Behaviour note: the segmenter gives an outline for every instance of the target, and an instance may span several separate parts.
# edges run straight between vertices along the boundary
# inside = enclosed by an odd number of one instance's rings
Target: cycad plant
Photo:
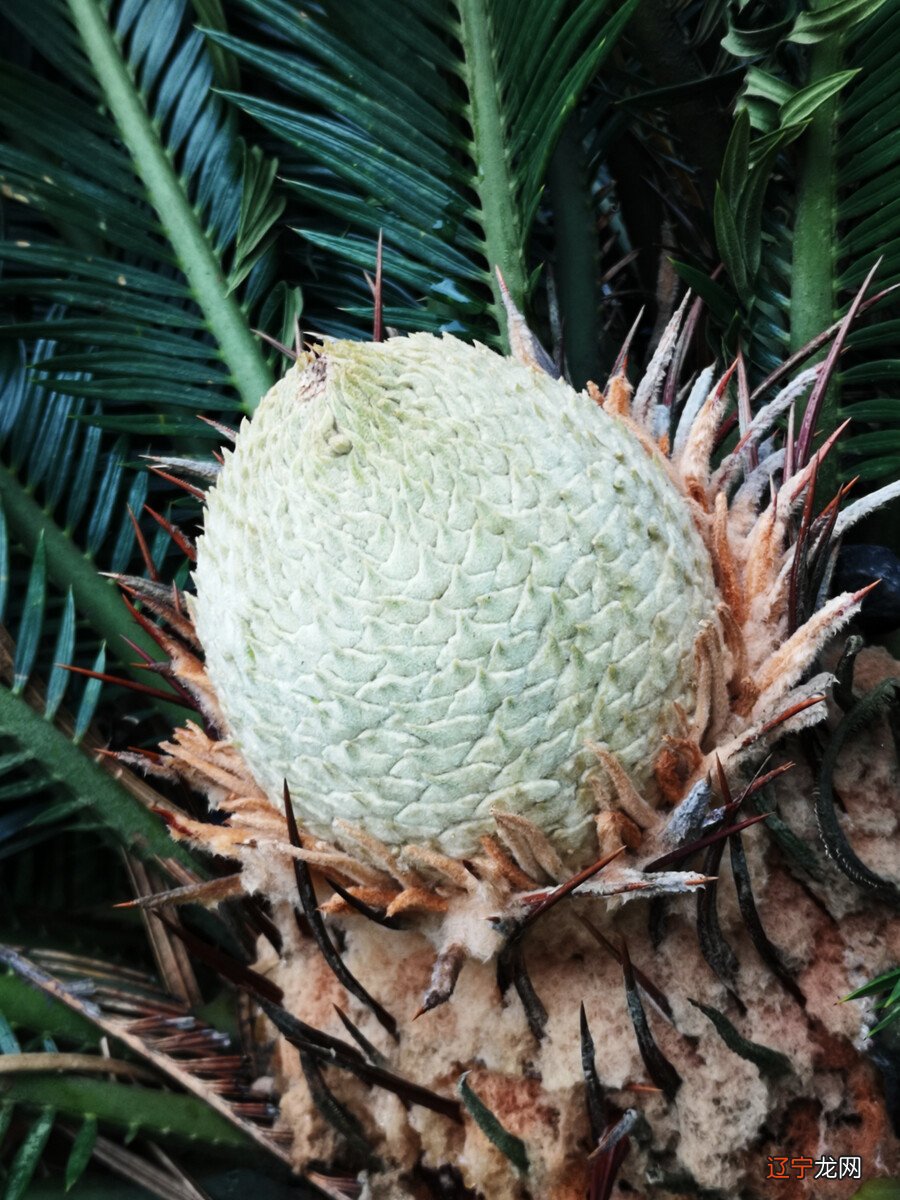
[[[766,1155],[825,1153],[811,1140],[816,1119],[867,1174],[897,1163],[877,1072],[855,1049],[861,1010],[852,1004],[830,1025],[821,1014],[851,988],[879,997],[896,979],[896,857],[848,841],[878,818],[856,812],[847,763],[896,695],[869,658],[857,691],[879,686],[855,702],[854,643],[839,669],[833,732],[804,732],[797,784],[775,788],[785,763],[749,761],[775,730],[823,717],[825,677],[813,664],[827,634],[851,617],[865,580],[829,597],[839,538],[897,491],[895,360],[898,210],[892,100],[900,12],[883,2],[676,4],[675,0],[0,0],[8,57],[0,80],[2,247],[0,849],[6,974],[0,978],[5,1195],[227,1196],[236,1185],[262,1196],[763,1195]],[[367,813],[360,777],[377,800],[383,747],[359,767],[325,721],[293,730],[319,740],[302,771],[283,758],[277,712],[290,690],[279,642],[255,687],[233,691],[269,590],[253,578],[268,552],[304,544],[307,523],[341,539],[356,513],[305,506],[272,474],[226,490],[236,428],[296,358],[301,360],[274,395],[324,407],[327,429],[298,426],[294,475],[352,494],[359,445],[390,448],[372,457],[386,505],[366,536],[416,545],[415,514],[434,513],[405,472],[419,445],[481,488],[509,432],[559,484],[547,447],[589,472],[592,421],[622,422],[622,460],[608,463],[591,504],[605,504],[608,475],[622,504],[607,513],[611,543],[637,547],[617,588],[677,588],[666,697],[673,714],[627,733],[656,671],[638,683],[626,674],[615,724],[595,723],[580,694],[595,688],[589,665],[554,712],[547,762],[528,759],[500,802],[456,836],[456,826]],[[355,619],[354,566],[302,550],[317,616],[311,654]],[[464,584],[477,556],[515,576],[512,529],[475,506],[484,539],[470,552],[439,542]],[[390,375],[424,378],[420,420],[412,387],[412,443],[393,433]],[[739,1129],[718,1175],[698,1132],[715,1120]],[[510,407],[480,451],[477,424],[495,395],[538,397]],[[571,540],[540,507],[527,543],[545,551]],[[462,371],[465,403],[433,415],[428,399]],[[592,737],[600,777],[578,781],[568,757]],[[506,653],[503,635],[477,649],[479,682]],[[836,1063],[849,1072],[851,1099],[828,1107]],[[552,628],[565,646],[567,592],[558,580]],[[738,1075],[756,1117],[728,1120]],[[356,831],[331,826],[333,781]],[[618,925],[608,897],[646,891]],[[194,624],[192,564],[211,580]],[[799,904],[791,931],[761,897]],[[205,492],[226,496],[199,542]],[[551,428],[547,397],[559,396],[566,435]],[[373,695],[401,669],[376,661]],[[591,612],[602,643],[625,635]],[[434,769],[435,727],[416,725]]]

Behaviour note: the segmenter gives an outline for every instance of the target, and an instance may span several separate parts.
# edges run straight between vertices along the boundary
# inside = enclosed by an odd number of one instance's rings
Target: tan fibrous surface
[[[804,1010],[762,963],[742,925],[726,855],[720,870],[718,909],[722,930],[740,962],[735,989],[747,1010],[743,1014],[700,954],[695,927],[696,896],[672,896],[659,948],[647,934],[647,904],[586,897],[568,899],[534,923],[524,941],[528,974],[549,1015],[543,1041],[534,1039],[515,991],[499,996],[495,962],[465,961],[451,1001],[415,1019],[434,965],[434,930],[423,915],[407,930],[390,930],[354,916],[331,921],[332,934],[340,928],[347,966],[399,1021],[400,1042],[394,1045],[368,1010],[344,992],[311,942],[298,937],[270,974],[285,989],[285,1004],[310,1023],[345,1038],[333,1006],[338,1004],[385,1055],[396,1073],[452,1096],[461,1073],[507,1130],[524,1141],[532,1170],[524,1180],[467,1116],[463,1127],[332,1069],[325,1071],[329,1088],[363,1123],[384,1169],[369,1176],[366,1194],[377,1200],[416,1196],[415,1165],[455,1164],[469,1187],[490,1200],[579,1200],[586,1194],[590,1140],[580,1059],[579,1006],[583,1001],[596,1048],[596,1066],[609,1101],[620,1110],[637,1108],[647,1120],[635,1133],[612,1197],[650,1200],[692,1194],[690,1186],[718,1190],[728,1199],[759,1200],[774,1195],[849,1200],[860,1183],[849,1180],[766,1181],[767,1156],[861,1156],[864,1178],[900,1172],[900,1147],[890,1128],[880,1077],[866,1054],[865,1022],[875,1020],[869,1001],[837,1003],[848,991],[900,962],[900,922],[825,862],[819,882],[791,872],[767,831],[755,826],[743,837],[762,923],[808,1000]],[[872,868],[900,881],[897,826],[900,815],[900,783],[887,724],[878,722],[843,755],[834,781],[847,813],[841,820],[856,851]],[[621,966],[584,928],[577,916],[585,916],[615,944],[624,935],[632,960],[667,996],[675,1014],[673,1026],[643,993],[644,1007],[656,1041],[683,1079],[674,1104],[653,1089],[627,1012]],[[297,1166],[340,1158],[346,1149],[313,1109],[293,1051],[281,1046],[282,1122],[293,1132]],[[732,1052],[690,998],[721,1010],[745,1038],[785,1054],[794,1068],[789,1075],[772,1079]],[[783,818],[820,855],[809,777],[800,765],[779,783],[776,803]],[[897,671],[894,663],[877,651],[864,653],[857,672],[858,691]]]

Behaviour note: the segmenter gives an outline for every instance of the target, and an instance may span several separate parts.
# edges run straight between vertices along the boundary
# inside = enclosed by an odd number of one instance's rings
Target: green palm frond
[[[765,5],[749,5],[723,41],[724,49],[748,64],[739,104],[741,114],[722,171],[716,217],[716,247],[725,268],[724,291],[717,294],[695,274],[696,283],[725,311],[740,314],[730,333],[738,328],[760,379],[787,350],[797,350],[844,313],[875,261],[884,258],[875,284],[882,288],[900,281],[900,207],[894,198],[899,184],[896,149],[900,126],[893,102],[895,54],[900,47],[900,10],[879,0],[849,4],[830,1],[807,11],[781,12],[778,21],[763,20]],[[828,390],[819,426],[829,432],[848,415],[854,422],[842,443],[842,476],[885,482],[900,471],[900,439],[897,404],[888,397],[899,376],[894,345],[897,329],[897,300],[890,298],[850,334],[842,368]],[[838,471],[833,462],[824,464],[822,491],[835,489]],[[752,134],[742,142],[737,129],[742,120]],[[728,168],[742,155],[745,169],[737,172]]]
[[[134,654],[122,640],[133,633],[133,624],[112,587],[98,575],[98,570],[123,571],[131,560],[134,536],[127,508],[139,513],[147,496],[147,475],[126,470],[127,445],[123,438],[105,440],[100,429],[82,419],[93,410],[87,399],[57,391],[43,369],[51,359],[53,344],[42,338],[32,344],[30,368],[18,348],[5,356],[5,371],[0,379],[0,453],[0,500],[8,533],[3,550],[15,566],[35,561],[39,552],[48,579],[55,587],[59,601],[73,594],[80,618],[91,626],[96,636],[81,643],[96,649],[102,639],[113,645],[113,653],[130,661]],[[81,381],[76,377],[61,386],[78,386]],[[14,604],[18,588],[9,599]]]
[[[298,21],[295,7],[284,0],[239,0],[249,19],[249,33],[242,38],[209,29],[209,40],[240,58],[254,89],[228,93],[230,100],[265,127],[278,146],[288,184],[312,217],[297,229],[310,244],[359,269],[372,267],[372,241],[384,230],[389,323],[401,327],[449,328],[495,339],[506,327],[494,266],[501,268],[515,303],[524,303],[532,283],[526,252],[552,153],[570,114],[635,7],[630,0],[607,15],[610,6],[587,0],[569,6],[561,0],[443,0],[436,4],[383,0],[376,13],[363,0],[327,1],[309,6]],[[424,313],[417,300],[424,294],[428,299]]]
[[[161,1197],[194,1197],[202,1194],[177,1185],[187,1180],[172,1162],[153,1153],[156,1143],[180,1152],[201,1150],[227,1162],[266,1163],[265,1128],[250,1124],[227,1102],[206,1100],[210,1077],[236,1097],[244,1095],[229,1034],[188,1013],[185,1007],[163,992],[148,972],[113,961],[55,952],[38,952],[28,961],[6,947],[0,949],[6,972],[0,976],[0,1128],[15,1129],[2,1195],[16,1199],[32,1195],[31,1185],[48,1150],[55,1143],[55,1158],[63,1150],[66,1191],[76,1187],[95,1157],[125,1179],[134,1179]],[[155,1048],[155,1040],[177,1040],[180,1033],[195,1046],[175,1058]],[[190,1090],[176,1089],[180,1072],[190,1071],[192,1055],[202,1061],[198,1077],[189,1076]],[[124,1133],[134,1148],[130,1153],[112,1154],[116,1144],[107,1139]],[[129,1024],[136,1021],[141,1035],[129,1032]]]
[[[215,67],[202,36],[191,28],[186,4],[173,0],[165,5],[123,5],[113,30],[94,3],[76,3],[72,9],[109,107],[98,111],[95,99],[14,66],[5,73],[2,100],[9,141],[0,160],[8,193],[27,207],[27,216],[42,215],[58,235],[9,239],[2,251],[9,268],[2,292],[66,306],[65,316],[53,322],[62,372],[86,369],[89,356],[91,377],[76,390],[119,412],[150,407],[156,419],[147,431],[160,431],[162,414],[254,406],[272,378],[249,321],[272,297],[272,227],[281,211],[272,191],[274,172],[238,136],[233,115],[211,88]],[[14,325],[12,334],[46,333],[46,318]],[[292,294],[274,333],[292,325],[299,298]],[[65,19],[59,5],[50,5],[61,25]]]
[[[171,846],[164,826],[82,747],[96,742],[91,729],[100,697],[100,681],[92,675],[83,681],[74,679],[68,668],[74,661],[76,612],[72,588],[68,592],[55,625],[55,636],[48,634],[47,546],[41,536],[30,569],[19,585],[23,598],[17,627],[9,633],[0,625],[0,859],[16,854],[62,831],[91,831],[107,835],[111,831],[142,855],[178,858],[186,866],[192,862],[183,849]],[[95,674],[104,672],[106,648],[103,644],[89,666]],[[46,683],[37,673],[38,666],[47,667]]]
[[[861,71],[842,101],[836,150],[837,232],[835,265],[836,287],[840,296],[858,287],[867,271],[880,256],[884,260],[877,279],[882,287],[900,282],[900,159],[900,115],[896,107],[896,56],[900,51],[900,12],[891,4],[862,26],[847,48],[847,60]],[[852,435],[847,445],[846,475],[860,474],[867,480],[887,480],[900,475],[900,408],[896,396],[900,367],[896,348],[900,322],[900,308],[894,303],[879,309],[877,319],[852,334],[849,361],[841,376],[841,415],[853,418]]]
[[[80,646],[94,656],[101,640],[115,659],[133,660],[126,636],[147,650],[152,644],[134,626],[112,585],[96,572],[142,570],[128,508],[139,517],[150,490],[144,470],[135,470],[139,453],[208,445],[212,431],[195,419],[198,411],[218,416],[252,408],[271,381],[271,369],[251,326],[255,322],[280,337],[292,327],[300,305],[300,292],[275,272],[277,224],[283,203],[274,192],[275,165],[237,135],[235,116],[210,87],[238,79],[232,63],[191,27],[192,12],[182,0],[161,5],[123,4],[112,30],[93,3],[75,6],[92,51],[90,60],[64,2],[35,8],[3,2],[0,11],[57,69],[57,82],[49,82],[41,59],[8,65],[0,83],[0,122],[8,134],[0,150],[0,176],[9,202],[0,293],[13,318],[6,323],[0,413],[0,497],[14,554],[28,564],[42,541],[54,614],[71,589],[77,614]],[[165,535],[146,531],[158,561],[164,554]],[[165,513],[171,503],[157,486],[151,501]],[[205,4],[204,19],[217,18],[217,4]],[[192,516],[197,506],[178,504]]]

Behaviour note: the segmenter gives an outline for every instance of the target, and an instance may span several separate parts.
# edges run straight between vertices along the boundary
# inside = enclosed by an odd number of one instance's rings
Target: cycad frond
[[[94,758],[99,742],[92,725],[97,709],[106,656],[104,645],[86,671],[86,681],[70,686],[75,650],[75,605],[72,588],[51,621],[46,565],[46,543],[41,536],[32,566],[21,582],[23,599],[16,640],[0,625],[0,804],[0,858],[22,850],[63,828],[111,830],[140,854],[172,857],[165,826],[149,811],[150,797],[138,782],[119,772],[110,773]],[[38,666],[47,666],[46,684],[37,672]],[[73,701],[68,711],[61,706],[67,697]],[[191,861],[181,855],[184,866]]]
[[[896,104],[896,57],[900,50],[900,10],[888,4],[861,26],[846,50],[847,63],[861,70],[842,100],[836,150],[837,194],[834,286],[841,308],[875,261],[884,257],[878,280],[884,286],[900,282],[900,162],[896,151],[900,135],[900,116]],[[895,479],[900,473],[900,417],[895,394],[900,372],[896,349],[900,320],[897,304],[882,305],[876,318],[850,335],[850,360],[840,376],[841,417],[851,417],[854,423],[846,447],[845,475],[877,481]]]
[[[13,319],[2,331],[21,344],[4,355],[0,496],[14,547],[33,557],[43,536],[48,580],[64,598],[71,587],[77,612],[119,658],[134,658],[122,639],[134,631],[114,589],[95,570],[141,569],[127,505],[139,518],[148,493],[147,475],[131,466],[143,450],[188,450],[209,433],[195,415],[251,408],[272,378],[253,321],[281,336],[298,315],[299,293],[273,274],[273,240],[282,202],[273,191],[275,164],[239,139],[235,115],[212,90],[213,81],[232,85],[236,78],[231,60],[190,27],[190,12],[182,0],[161,5],[129,4],[118,7],[112,32],[93,3],[75,5],[77,19],[95,38],[90,62],[63,3],[50,3],[41,13],[6,4],[2,10],[53,64],[64,82],[51,83],[37,57],[29,68],[10,63],[0,86],[6,141],[0,150],[0,174],[10,206],[0,298],[9,302]],[[206,5],[205,19],[215,19],[217,6]],[[106,88],[110,108],[97,106]]]
[[[283,156],[288,182],[312,212],[331,215],[331,230],[308,222],[300,230],[308,241],[359,268],[371,266],[373,239],[384,228],[386,277],[392,286],[387,321],[402,326],[466,329],[483,337],[505,333],[505,318],[493,267],[500,267],[515,301],[521,304],[531,288],[525,249],[545,181],[548,161],[568,116],[635,7],[630,1],[608,16],[604,6],[585,0],[571,7],[557,0],[485,4],[483,0],[445,0],[434,6],[389,0],[378,7],[377,19],[362,0],[314,5],[300,19],[287,0],[241,0],[256,30],[243,39],[209,30],[210,39],[242,60],[249,73],[276,87],[271,99],[261,83],[229,97],[289,149]],[[404,313],[424,291],[428,296],[427,312]]]
[[[117,963],[58,952],[37,953],[33,961],[2,945],[0,956],[6,970],[0,984],[0,1072],[4,1079],[4,1115],[31,1123],[7,1176],[4,1196],[31,1195],[27,1189],[53,1130],[68,1152],[66,1190],[77,1184],[93,1156],[125,1178],[140,1181],[154,1194],[169,1200],[191,1200],[204,1194],[191,1187],[175,1166],[155,1149],[156,1141],[176,1149],[193,1145],[234,1161],[254,1153],[261,1161],[283,1158],[283,1151],[269,1129],[274,1109],[247,1092],[241,1055],[229,1036],[190,1013],[186,1006],[161,990],[149,974]],[[123,1153],[100,1133],[126,1133],[145,1153]],[[22,1191],[12,1188],[17,1174],[25,1180]],[[175,1085],[179,1091],[164,1090],[160,1085]]]
[[[758,136],[740,138],[737,125],[722,169],[716,219],[717,243],[751,360],[763,376],[787,347],[795,351],[848,310],[855,293],[877,259],[884,258],[877,284],[888,287],[900,280],[900,205],[894,200],[899,182],[895,148],[900,123],[894,110],[895,53],[900,45],[900,10],[880,0],[860,5],[825,4],[815,11],[786,14],[780,24],[754,30],[732,28],[723,45],[747,65],[739,119]],[[849,333],[843,369],[829,385],[820,423],[829,432],[849,415],[855,420],[842,446],[844,476],[880,481],[895,477],[900,466],[896,408],[890,400],[871,396],[899,377],[892,346],[897,331],[896,300],[878,305],[877,314]],[[758,207],[754,221],[746,221],[750,200],[759,206],[766,195],[766,211]],[[836,485],[837,468],[828,466],[823,488]],[[717,318],[724,329],[729,324],[727,300]],[[722,295],[706,288],[711,305]],[[750,171],[732,169],[740,159]]]
[[[3,253],[12,266],[3,290],[67,306],[64,323],[53,331],[60,344],[72,338],[72,353],[91,349],[92,394],[116,409],[151,404],[155,410],[235,407],[232,386],[247,409],[252,407],[271,377],[240,301],[256,311],[269,290],[271,229],[281,210],[271,191],[274,173],[238,138],[234,116],[212,89],[214,63],[200,34],[185,29],[186,5],[176,0],[162,7],[123,5],[114,31],[92,3],[73,7],[111,111],[98,113],[92,100],[24,71],[11,69],[4,80],[5,124],[14,138],[2,161],[7,187],[32,212],[42,213],[63,236],[17,239]],[[23,132],[29,137],[27,153],[15,144]],[[90,317],[99,336],[99,346],[91,343]]]

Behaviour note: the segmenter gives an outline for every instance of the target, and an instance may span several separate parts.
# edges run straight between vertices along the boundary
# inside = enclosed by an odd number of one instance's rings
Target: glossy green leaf
[[[900,377],[900,358],[886,357],[874,358],[870,361],[863,361],[847,367],[842,373],[842,378],[845,383],[852,383],[869,384],[881,382],[893,385]]]
[[[3,1012],[0,1009],[0,1054],[16,1054],[21,1053],[21,1046]]]
[[[752,66],[748,71],[744,92],[744,96],[761,99],[776,105],[781,108],[791,99],[795,92],[795,88],[785,81],[770,73]]]
[[[747,181],[740,194],[735,219],[739,239],[742,243],[749,277],[754,280],[760,267],[762,243],[762,217],[765,198],[777,159],[782,149],[797,137],[802,129],[801,125],[778,130],[772,134],[756,140],[750,151],[752,165]]]
[[[851,444],[846,456],[846,462],[842,460],[841,477],[842,483],[857,478],[863,481],[876,481],[900,477],[900,454],[878,456],[873,450],[863,459],[856,458],[853,454],[853,448]]]
[[[838,72],[826,78],[813,83],[797,92],[782,105],[780,115],[781,125],[787,127],[807,121],[819,106],[843,89],[859,72],[859,68]]]
[[[887,1009],[886,1014],[868,1031],[870,1037],[874,1037],[885,1029],[895,1024],[900,1018],[900,1004],[895,1003]]]
[[[723,162],[720,182],[725,195],[731,203],[736,204],[747,181],[749,166],[750,124],[749,116],[745,110],[736,114]]]
[[[730,54],[741,59],[755,59],[760,55],[774,50],[793,25],[793,18],[788,16],[772,24],[758,28],[742,28],[730,22],[728,33],[722,38],[721,45]]]
[[[814,44],[828,37],[847,33],[856,24],[874,15],[884,4],[886,0],[831,0],[831,2],[818,6],[813,12],[804,12],[799,15],[789,36],[789,40],[801,44]]]
[[[697,295],[701,297],[718,320],[727,325],[732,320],[736,307],[736,300],[732,294],[702,271],[691,265],[680,261],[673,261],[673,266],[678,274]]]
[[[799,137],[807,126],[808,122],[794,124],[788,128],[778,128],[754,140],[750,147],[750,159],[751,167],[761,162],[788,145]]]
[[[65,1185],[67,1193],[73,1188],[82,1176],[90,1161],[96,1143],[98,1131],[96,1115],[87,1114],[84,1118],[74,1140],[66,1163],[65,1174]]]
[[[272,242],[272,229],[285,209],[285,198],[275,193],[273,187],[277,170],[277,161],[266,157],[258,146],[247,147],[244,143],[242,147],[244,160],[240,213],[234,251],[234,259],[229,276],[228,289],[231,293],[244,281]]]
[[[842,410],[842,417],[866,421],[891,421],[896,422],[900,421],[900,401],[890,398],[879,399],[879,400],[856,402]]]
[[[887,996],[881,999],[876,1003],[876,1007],[881,1008],[897,1005],[900,1001],[900,978],[899,976],[890,992]]]
[[[76,744],[81,741],[87,732],[94,715],[100,696],[102,683],[99,679],[89,678],[85,684],[81,700],[76,714],[73,735],[73,740]],[[104,673],[106,662],[106,647],[103,643],[92,666],[92,670],[98,673]]]
[[[529,1169],[529,1160],[524,1142],[519,1138],[509,1133],[468,1084],[467,1072],[460,1076],[457,1087],[460,1096],[467,1110],[486,1137],[516,1168],[521,1174],[526,1175]]]
[[[764,134],[774,131],[777,127],[777,121],[778,111],[776,105],[766,100],[753,96],[743,95],[738,98],[736,105],[737,111],[746,111],[749,117],[752,128]]]
[[[99,1046],[100,1036],[96,1028],[82,1016],[66,1007],[62,1002],[45,996],[20,977],[10,972],[0,973],[0,1012],[14,1027],[26,1029],[34,1033],[64,1040],[82,1048]],[[6,1052],[21,1052],[16,1041],[16,1048]]]
[[[124,472],[125,443],[119,440],[107,454],[105,469],[95,487],[92,512],[86,535],[87,551],[94,557],[108,534],[110,525],[119,508],[120,498],[119,494]]]
[[[71,677],[65,666],[71,663],[75,638],[75,606],[73,593],[71,587],[67,593],[63,617],[59,624],[53,655],[53,664],[47,685],[44,709],[44,715],[49,720],[53,719],[59,708]]]
[[[129,512],[140,515],[147,497],[149,482],[149,473],[139,469],[134,475],[124,505],[120,505],[120,511],[116,514],[117,520],[113,522],[113,529],[118,523],[118,533],[112,543],[109,553],[109,571],[116,573],[125,573],[129,562],[133,546],[133,526]]]
[[[717,247],[729,277],[739,295],[746,290],[748,281],[744,250],[737,228],[734,212],[722,187],[717,185],[714,204],[714,220]]]
[[[248,410],[252,410],[271,383],[271,377],[245,319],[233,297],[228,296],[210,244],[209,232],[216,234],[216,208],[208,203],[202,175],[194,199],[173,166],[168,146],[163,145],[127,63],[108,25],[104,11],[92,0],[79,0],[69,8],[121,136],[131,152],[136,169],[146,187],[159,220],[167,234],[199,308],[217,340]],[[168,81],[164,79],[157,94],[157,119],[164,120]],[[181,100],[185,96],[188,81],[181,68],[173,73]],[[212,230],[204,230],[200,223],[198,210],[213,215]],[[177,146],[180,129],[174,120],[168,129]],[[194,111],[191,136],[196,136],[198,128]],[[208,94],[205,87],[197,98]]]
[[[90,95],[96,92],[96,85],[78,39],[61,6],[55,4],[23,5],[16,0],[0,0],[0,12],[28,41],[41,43],[43,56],[58,68],[65,77],[71,79],[85,92]]]
[[[284,0],[242,0],[242,6],[262,24],[256,42],[216,32],[209,37],[256,71],[325,110],[324,117],[304,103],[291,105],[245,90],[228,98],[318,168],[311,178],[295,180],[310,202],[330,213],[346,211],[353,221],[350,238],[330,229],[303,227],[316,246],[371,271],[375,235],[384,227],[386,247],[403,257],[384,277],[420,296],[443,286],[465,292],[465,279],[480,279],[493,291],[493,304],[473,306],[472,316],[490,313],[500,331],[506,324],[493,267],[500,266],[513,296],[521,305],[528,291],[523,247],[536,213],[550,156],[571,110],[619,36],[633,8],[633,0],[617,6],[604,25],[598,20],[608,5],[582,0],[567,7],[553,1],[448,0],[426,9],[391,3],[384,5],[374,29],[365,6],[354,0],[339,4],[329,0],[300,23]],[[275,27],[289,46],[276,52],[261,44],[264,26]],[[404,46],[403,71],[396,71],[398,45]],[[360,228],[371,232],[368,246],[358,235]],[[447,75],[457,78],[461,87],[448,87]]]
[[[19,694],[27,683],[34,665],[42,633],[46,595],[46,553],[44,539],[40,538],[32,564],[18,633],[14,663],[13,694]]]
[[[67,796],[74,796],[80,805],[100,818],[113,837],[141,856],[155,855],[164,858],[172,857],[195,870],[199,868],[184,847],[172,842],[162,821],[126,791],[124,787],[69,739],[64,733],[31,709],[23,697],[13,695],[10,690],[0,686],[0,735],[29,760],[39,762],[47,778]],[[93,703],[85,703],[86,715],[91,716]]]
[[[44,1109],[34,1121],[29,1131],[21,1143],[10,1166],[3,1195],[5,1200],[23,1200],[27,1195],[30,1184],[44,1151],[55,1121],[55,1110],[49,1107]]]

